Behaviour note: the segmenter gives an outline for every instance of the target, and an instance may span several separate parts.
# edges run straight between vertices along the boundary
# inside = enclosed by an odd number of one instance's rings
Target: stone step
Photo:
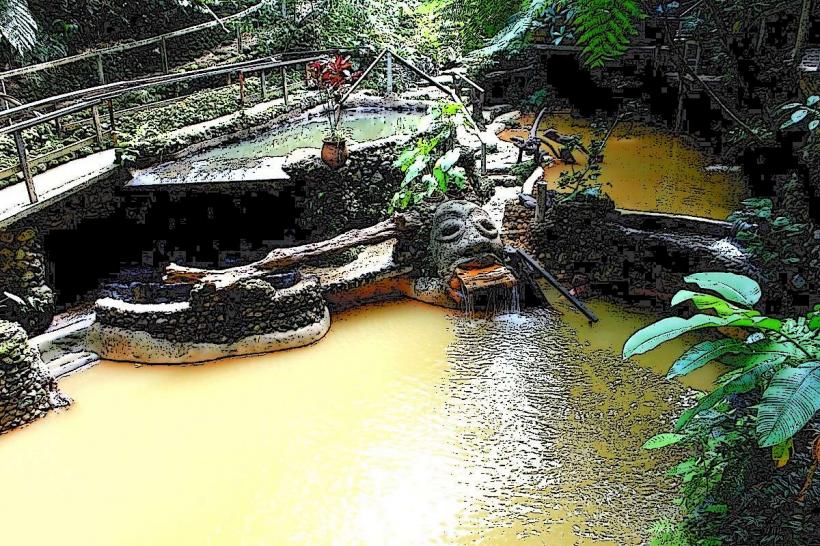
[[[101,358],[95,353],[87,351],[78,352],[65,354],[45,364],[54,378],[60,378],[77,371],[83,369],[90,367],[98,362]]]
[[[488,178],[493,182],[496,187],[502,187],[509,188],[518,186],[519,184],[517,177],[513,175],[507,174],[488,174]]]

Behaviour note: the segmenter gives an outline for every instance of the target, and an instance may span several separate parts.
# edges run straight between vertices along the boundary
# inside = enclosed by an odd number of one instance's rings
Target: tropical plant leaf
[[[626,342],[623,349],[623,355],[625,359],[637,354],[642,354],[665,342],[691,331],[712,327],[725,327],[729,326],[742,327],[751,327],[769,330],[779,330],[781,323],[776,319],[757,316],[751,317],[741,314],[737,314],[724,317],[702,314],[698,314],[686,319],[679,317],[668,317],[652,324],[634,333]]]
[[[0,0],[0,33],[7,42],[21,55],[32,49],[36,43],[36,37],[38,26],[32,15],[26,0]]]
[[[698,344],[686,351],[673,365],[670,369],[667,375],[668,380],[680,376],[685,375],[728,353],[749,353],[748,346],[733,339],[726,338],[712,341],[706,341]]]
[[[752,367],[746,371],[731,372],[727,374],[732,378],[701,399],[696,406],[685,411],[677,421],[674,428],[676,432],[682,430],[695,416],[704,411],[711,408],[730,394],[741,394],[752,391],[756,386],[759,379],[765,374],[782,364],[784,358],[776,358]]]
[[[646,441],[643,445],[643,449],[651,450],[658,449],[678,443],[688,437],[686,435],[675,433],[663,433],[655,436]]]
[[[450,170],[460,158],[460,151],[456,149],[449,151],[443,156],[437,162],[442,171],[446,172]]]
[[[820,409],[820,362],[810,361],[793,368],[784,368],[774,376],[764,393],[758,409],[757,432],[760,447],[770,447],[783,442],[790,438],[801,429]]]
[[[704,289],[716,292],[729,301],[749,307],[754,306],[760,299],[762,292],[758,283],[749,277],[732,273],[722,272],[705,272],[690,275],[684,278],[686,282],[693,283]]]
[[[716,296],[687,290],[681,290],[675,294],[671,302],[672,307],[689,300],[691,300],[694,306],[700,311],[711,310],[716,312],[718,316],[729,316],[733,314],[744,314],[747,316],[756,316],[761,314],[753,310],[742,309]]]

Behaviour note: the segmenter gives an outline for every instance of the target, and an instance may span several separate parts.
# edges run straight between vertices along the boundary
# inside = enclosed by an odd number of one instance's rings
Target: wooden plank
[[[19,167],[23,174],[30,202],[32,204],[37,202],[38,198],[34,184],[30,167],[28,162],[25,144],[21,131],[16,131],[14,134],[15,141],[18,153]]]

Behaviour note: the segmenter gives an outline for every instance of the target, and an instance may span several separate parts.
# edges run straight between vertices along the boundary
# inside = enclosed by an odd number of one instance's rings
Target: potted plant
[[[351,72],[352,66],[348,57],[336,55],[331,59],[313,62],[308,65],[308,77],[311,84],[317,88],[325,105],[325,111],[330,129],[324,139],[321,155],[323,161],[331,168],[338,169],[345,165],[349,154],[346,143],[346,136],[340,127],[341,107],[340,101],[342,96],[342,91],[360,77],[360,72]]]

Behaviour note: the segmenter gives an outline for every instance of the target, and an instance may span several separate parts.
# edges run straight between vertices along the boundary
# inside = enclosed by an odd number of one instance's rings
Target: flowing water
[[[66,546],[352,544],[375,545],[480,544],[616,545],[641,543],[654,520],[673,516],[673,482],[662,476],[670,455],[640,450],[646,437],[669,427],[669,412],[677,410],[684,389],[633,363],[623,363],[617,353],[628,332],[653,319],[602,303],[593,303],[603,322],[591,328],[570,310],[528,310],[483,321],[418,303],[402,302],[354,310],[337,318],[327,338],[304,349],[188,367],[142,367],[108,362],[61,382],[61,388],[75,399],[74,406],[0,438],[2,544],[36,546],[59,543]],[[673,343],[668,351],[679,354],[684,346]]]
[[[747,192],[740,176],[710,164],[709,159],[695,148],[667,133],[647,126],[625,122],[616,126],[605,148],[601,182],[609,183],[603,189],[614,201],[618,208],[699,216],[723,220],[737,207]],[[567,115],[546,116],[540,126],[541,130],[552,127],[561,133],[582,135],[584,144],[589,142],[590,126],[587,120],[573,118]],[[513,136],[526,138],[533,119],[531,115],[520,118],[521,126],[527,129],[508,129],[499,136],[505,140]],[[562,171],[570,168],[560,163],[547,170],[546,179],[552,189]],[[581,168],[585,162],[585,156],[580,152],[575,152]]]

